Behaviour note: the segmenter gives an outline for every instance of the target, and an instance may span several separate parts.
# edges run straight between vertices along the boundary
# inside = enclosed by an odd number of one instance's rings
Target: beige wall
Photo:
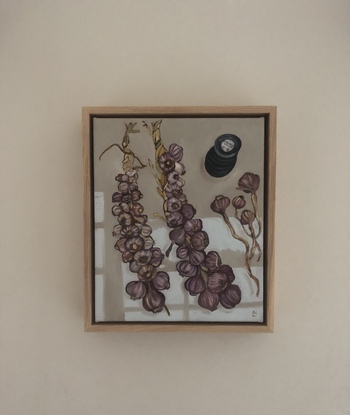
[[[0,415],[210,414],[269,415],[346,415],[350,407],[350,283],[348,262],[350,243],[349,204],[350,59],[349,55],[350,5],[348,0],[304,0],[288,1],[266,0],[172,0],[85,0],[4,0],[0,3],[1,101],[0,121],[1,211]],[[121,334],[83,333],[83,249],[81,131],[81,107],[88,105],[278,105],[278,148],[276,238],[276,322],[274,334]]]

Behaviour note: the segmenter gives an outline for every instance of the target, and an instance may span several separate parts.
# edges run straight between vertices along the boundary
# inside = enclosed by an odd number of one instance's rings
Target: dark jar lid
[[[214,147],[217,154],[220,158],[227,159],[233,158],[233,156],[237,155],[237,154],[240,149],[242,144],[240,138],[235,135],[231,134],[222,134],[215,140]]]

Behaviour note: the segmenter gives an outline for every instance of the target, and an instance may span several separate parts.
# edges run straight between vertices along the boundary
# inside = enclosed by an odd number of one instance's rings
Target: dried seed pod
[[[241,209],[245,207],[246,203],[244,196],[237,196],[233,198],[232,203],[233,207],[236,209]]]
[[[214,201],[210,204],[212,205],[210,206],[213,211],[217,213],[222,214],[226,212],[226,210],[230,204],[230,200],[229,198],[222,195],[218,195],[220,196],[216,196]]]

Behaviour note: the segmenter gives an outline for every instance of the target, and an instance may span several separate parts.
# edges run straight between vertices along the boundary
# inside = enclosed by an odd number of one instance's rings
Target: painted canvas
[[[231,110],[221,108],[209,113],[208,109],[176,110],[158,110],[88,110],[88,127],[84,131],[87,145],[89,196],[88,201],[88,231],[91,242],[88,247],[88,294],[87,303],[89,319],[93,326],[150,325],[209,324],[267,326],[270,287],[272,280],[272,226],[273,172],[271,161],[272,138],[270,113],[249,112],[238,114]]]

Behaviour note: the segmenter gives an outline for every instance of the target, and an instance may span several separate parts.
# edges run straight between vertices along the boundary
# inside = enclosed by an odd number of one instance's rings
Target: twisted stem
[[[250,265],[250,256],[249,258],[250,248],[249,243],[243,238],[238,235],[237,234],[234,229],[229,219],[229,218],[225,212],[223,212],[222,215],[224,221],[230,231],[231,235],[236,239],[243,243],[245,247],[245,266],[249,276],[255,283],[257,287],[256,297],[257,296],[258,298],[260,291],[260,283],[258,279],[252,272]]]
[[[262,229],[261,221],[259,217],[258,206],[257,197],[256,193],[252,193],[251,195],[251,199],[254,212],[258,225],[258,233],[256,234],[256,238],[258,238],[260,236]]]

